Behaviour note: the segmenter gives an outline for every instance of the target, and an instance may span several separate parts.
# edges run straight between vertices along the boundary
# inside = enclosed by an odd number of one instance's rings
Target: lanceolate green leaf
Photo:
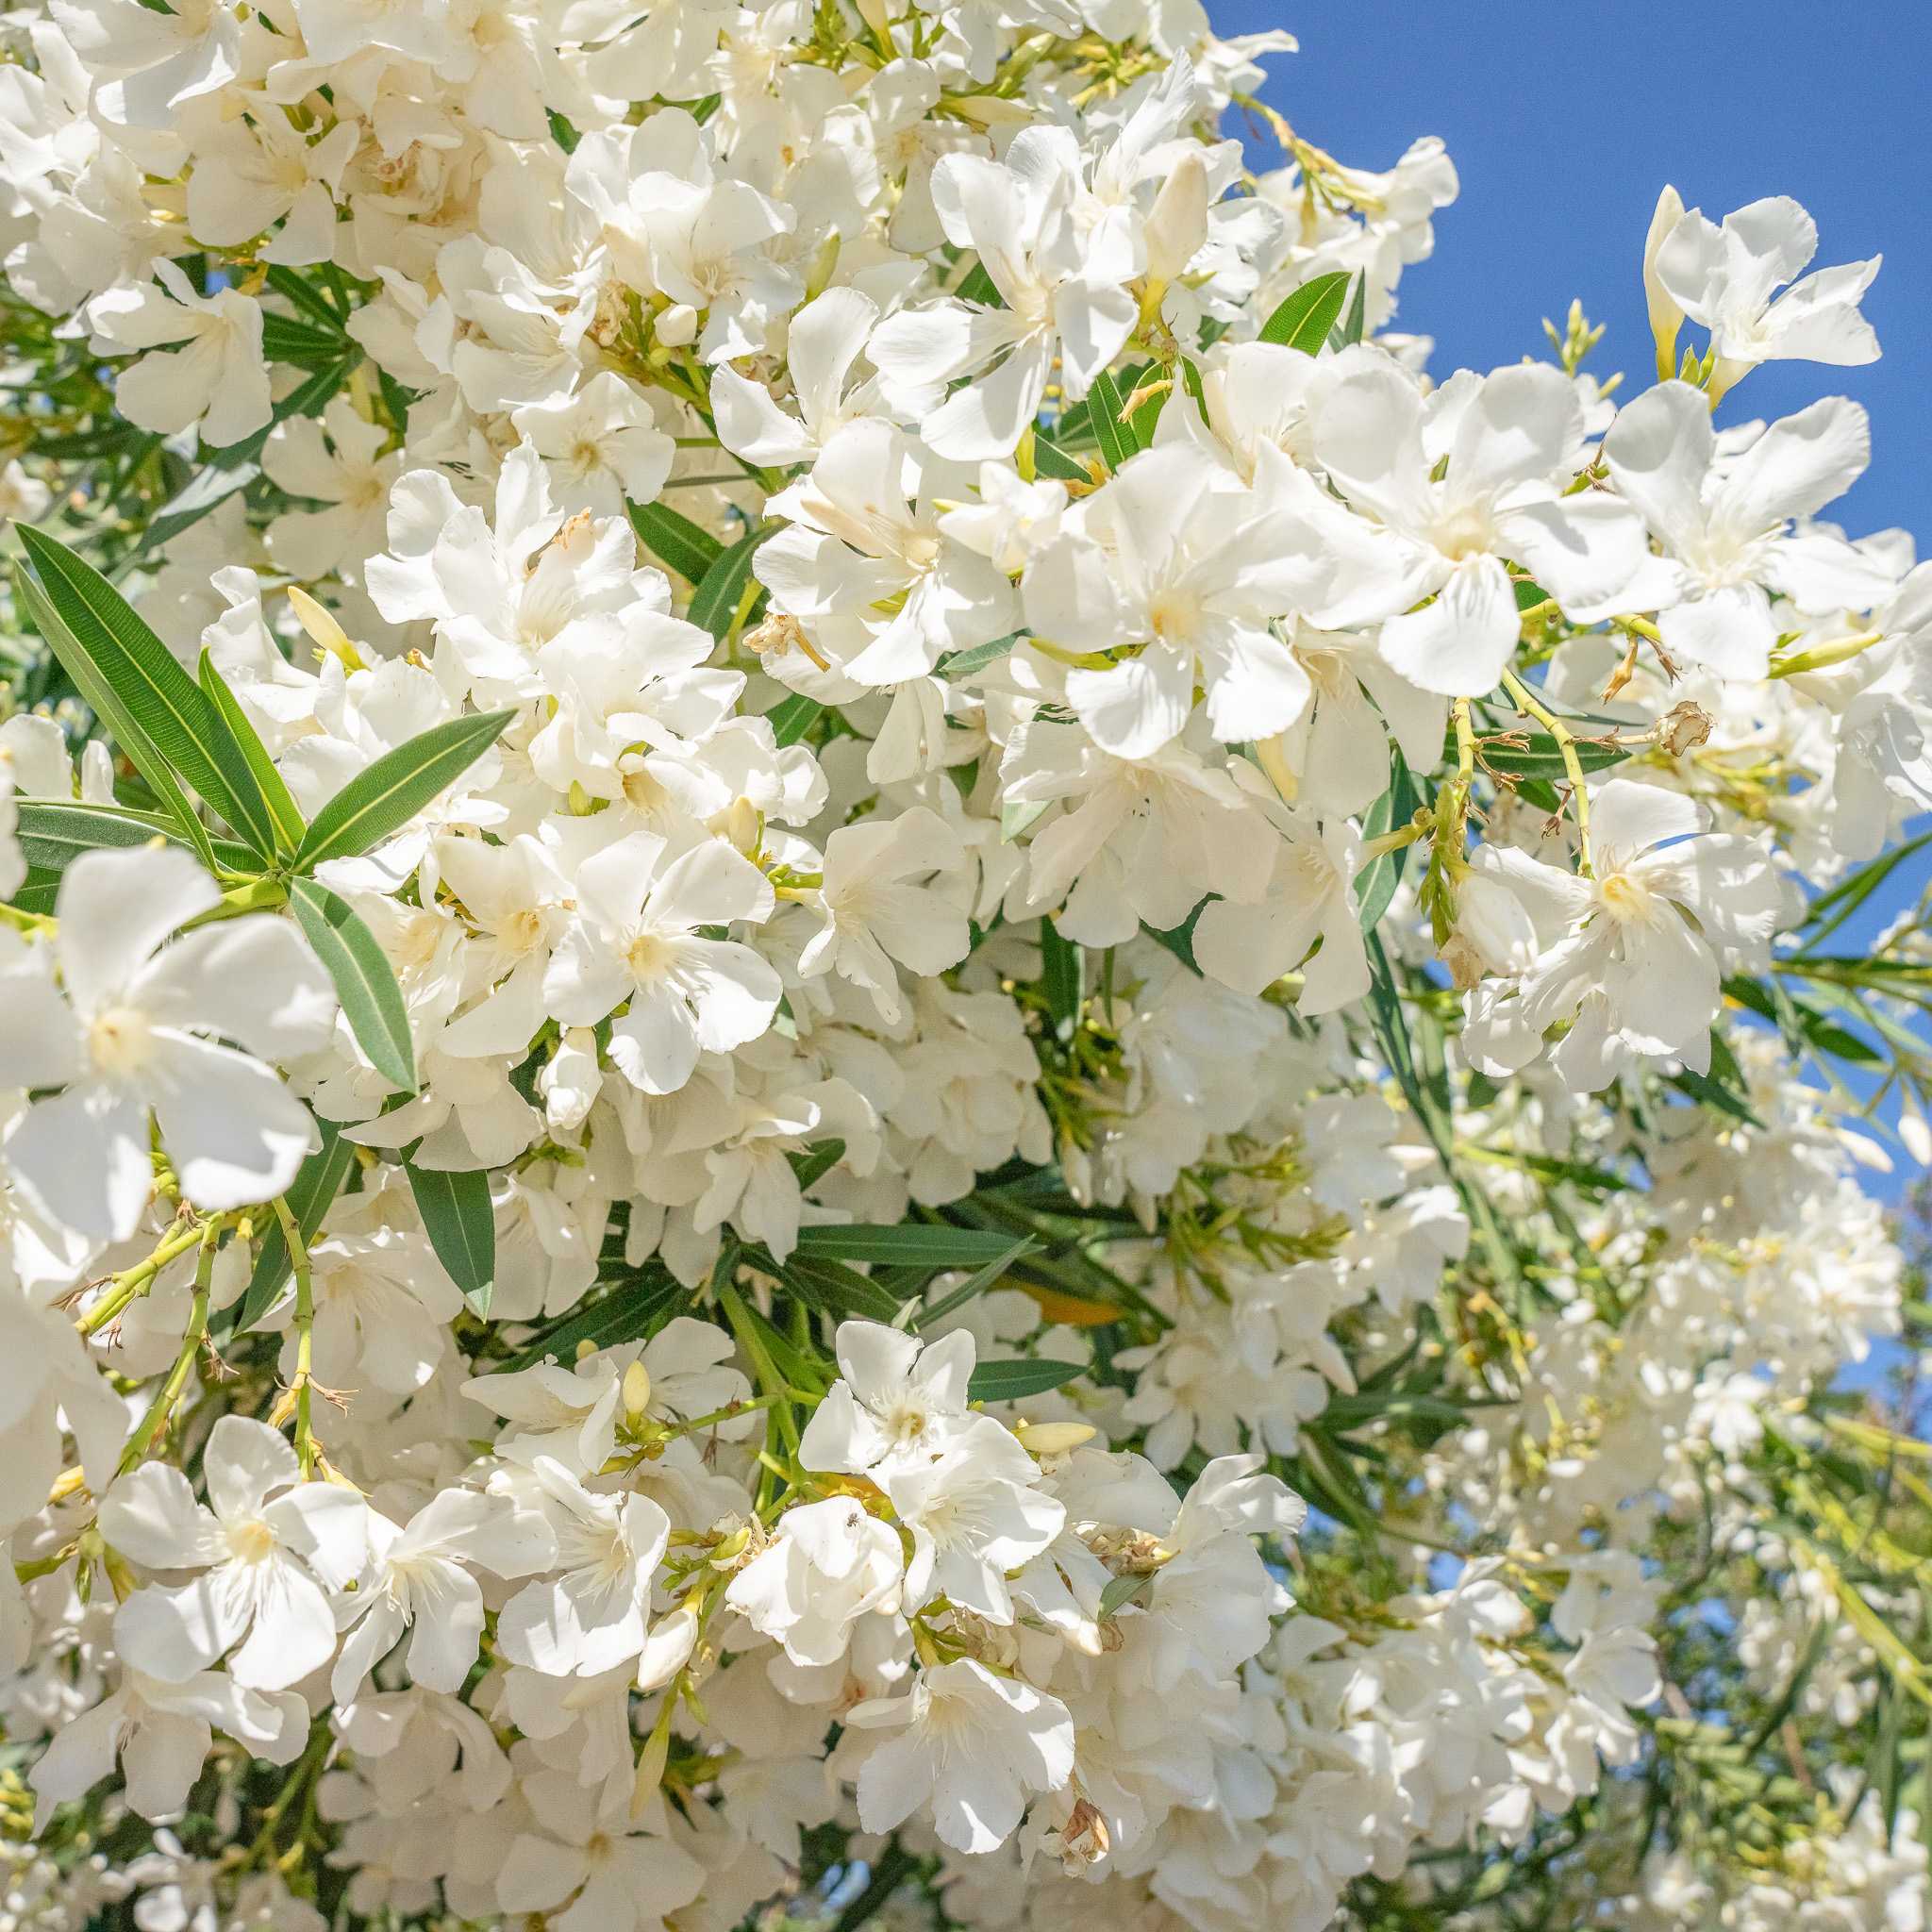
[[[1342,312],[1348,295],[1350,277],[1346,272],[1335,272],[1316,277],[1294,291],[1280,303],[1258,332],[1260,341],[1292,347],[1311,356],[1319,353]]]
[[[886,1323],[891,1322],[899,1310],[900,1298],[845,1263],[824,1257],[808,1257],[796,1255],[780,1271],[783,1279],[802,1299],[839,1319],[860,1317]]]
[[[658,558],[696,587],[701,584],[724,549],[714,537],[678,512],[660,503],[645,505],[627,504],[629,518],[638,536]]]
[[[1378,855],[1364,867],[1355,883],[1359,920],[1364,930],[1373,929],[1387,910],[1406,865],[1409,848],[1402,847]],[[1364,838],[1374,839],[1409,824],[1420,799],[1408,765],[1398,749],[1391,748],[1391,783],[1362,822]]]
[[[968,1399],[977,1402],[1002,1402],[1018,1400],[1056,1389],[1089,1372],[1089,1363],[1041,1359],[985,1362],[974,1368],[968,1384]]]
[[[916,1329],[924,1329],[956,1311],[984,1292],[1005,1275],[1013,1263],[1038,1247],[1039,1243],[1033,1236],[1027,1235],[1015,1239],[1004,1253],[996,1256],[977,1269],[964,1281],[943,1294],[938,1302],[915,1313],[911,1324]]]
[[[821,703],[801,693],[795,693],[776,705],[766,716],[772,726],[775,742],[781,748],[800,742],[824,708]]]
[[[265,860],[276,855],[274,820],[246,757],[208,698],[160,641],[107,579],[65,545],[38,530],[21,525],[17,528],[65,635],[47,640],[78,685],[82,679],[68,653],[85,658],[87,671],[112,692],[118,709],[137,724],[147,746],[224,817],[246,844]],[[153,784],[153,777],[130,743],[123,745]]]
[[[491,1373],[512,1373],[552,1357],[566,1364],[573,1362],[579,1345],[587,1341],[595,1348],[612,1347],[646,1335],[661,1314],[667,1314],[680,1299],[689,1300],[689,1291],[659,1267],[616,1286],[605,1297],[559,1321],[517,1353],[491,1367]]]
[[[242,751],[270,815],[277,853],[287,855],[294,853],[305,830],[302,815],[282,776],[242,708],[215,666],[206,646],[199,661],[199,684],[222,722]]]
[[[1357,344],[1365,338],[1365,320],[1366,271],[1358,275],[1345,319],[1341,325],[1341,346],[1352,346]]]
[[[43,589],[23,563],[15,566],[14,576],[17,598],[78,691],[147,784],[175,833],[212,867],[214,860],[213,843],[188,796],[175,777],[168,761],[102,673],[98,665],[63,621]]]
[[[334,1123],[316,1117],[322,1140],[321,1149],[306,1158],[285,1197],[292,1219],[306,1240],[312,1239],[354,1165],[355,1150]],[[292,1267],[278,1218],[264,1208],[259,1219],[264,1229],[248,1286],[235,1311],[228,1334],[238,1336],[245,1332],[271,1308],[290,1278]]]
[[[492,1293],[495,1257],[493,1211],[487,1172],[445,1172],[424,1169],[406,1161],[406,1170],[415,1203],[437,1257],[479,1317],[487,1317]]]
[[[1093,479],[1087,467],[1065,450],[1053,439],[1036,427],[1034,435],[1034,451],[1037,475],[1053,479],[1091,484]]]
[[[1137,453],[1138,445],[1132,426],[1123,417],[1123,400],[1110,374],[1104,371],[1094,379],[1089,399],[1090,421],[1102,454],[1110,471],[1118,471],[1129,457]]]
[[[25,798],[18,801],[18,833],[28,866],[58,874],[85,850],[146,845],[158,838],[191,850],[200,850],[173,821],[158,813],[84,800],[46,800]],[[257,862],[247,849],[226,841],[212,841],[215,858],[229,869],[243,869]]]
[[[353,1033],[377,1072],[396,1087],[412,1093],[418,1085],[405,1002],[388,959],[372,932],[344,900],[311,878],[297,876],[289,881],[290,906],[306,937],[329,973]]]
[[[844,1261],[928,1268],[975,1267],[1011,1249],[1012,1236],[996,1230],[962,1228],[941,1224],[910,1223],[894,1225],[819,1225],[801,1228],[796,1252],[806,1257],[825,1257]]]
[[[463,774],[499,736],[516,713],[509,709],[465,715],[435,725],[377,758],[321,807],[302,840],[292,861],[298,870],[308,871],[327,860],[359,855],[396,832]]]
[[[688,620],[722,641],[726,635],[742,597],[758,547],[771,532],[764,530],[751,533],[720,553],[706,571],[689,604]]]

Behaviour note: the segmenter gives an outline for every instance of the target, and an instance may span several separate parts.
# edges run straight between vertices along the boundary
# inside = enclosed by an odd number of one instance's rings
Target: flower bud
[[[1149,285],[1165,284],[1180,275],[1208,240],[1208,181],[1204,158],[1198,149],[1186,152],[1162,185],[1144,226]]]
[[[1066,1454],[1094,1439],[1098,1432],[1093,1426],[1081,1423],[1030,1423],[1022,1419],[1012,1431],[1024,1446],[1037,1460]]]
[[[625,1413],[634,1420],[646,1412],[651,1388],[650,1374],[641,1360],[634,1360],[627,1367],[623,1377],[622,1391]]]
[[[1643,278],[1649,320],[1657,348],[1657,365],[1660,379],[1669,380],[1674,373],[1675,343],[1686,314],[1660,283],[1656,265],[1662,245],[1686,211],[1675,187],[1667,184],[1659,195],[1646,238],[1643,256]]]
[[[698,311],[689,304],[675,304],[666,308],[658,316],[655,326],[656,339],[661,345],[674,348],[686,346],[695,340],[698,330]]]

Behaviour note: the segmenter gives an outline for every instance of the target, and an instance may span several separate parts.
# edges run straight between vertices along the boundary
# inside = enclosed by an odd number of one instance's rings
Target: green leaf
[[[658,1317],[690,1292],[661,1269],[618,1285],[608,1294],[556,1323],[517,1354],[492,1366],[491,1373],[514,1373],[553,1356],[567,1366],[575,1360],[579,1344],[588,1341],[596,1349],[613,1347],[646,1335]]]
[[[222,816],[248,846],[265,861],[276,856],[274,820],[245,756],[208,700],[170,652],[107,579],[64,544],[31,526],[15,525],[59,622],[48,642],[92,704],[91,683],[110,694],[109,728],[153,787],[157,782],[142,755],[182,779]],[[132,724],[140,748],[121,737],[124,724]]]
[[[317,370],[275,406],[270,422],[248,437],[228,445],[203,450],[205,463],[215,470],[230,470],[256,460],[275,425],[292,417],[314,415],[335,392],[362,359],[361,348],[352,343],[336,345],[337,358]],[[169,540],[181,526],[177,525],[157,537],[153,525],[143,540],[143,550]]]
[[[290,904],[294,917],[330,975],[354,1035],[377,1072],[393,1086],[411,1093],[418,1088],[406,1005],[389,961],[372,932],[344,900],[313,879],[300,876],[289,880]]]
[[[334,339],[337,353],[341,353],[344,345],[342,319],[324,295],[296,271],[283,264],[272,264],[266,270],[266,280],[269,286],[305,312]]]
[[[1070,1039],[1078,1018],[1082,998],[1083,949],[1063,938],[1050,918],[1041,917],[1040,927],[1042,960],[1042,988],[1058,1039]]]
[[[1346,317],[1341,325],[1341,345],[1345,347],[1358,344],[1364,338],[1365,323],[1366,270],[1356,280],[1355,291]]]
[[[697,584],[687,611],[688,620],[722,641],[728,632],[749,577],[757,549],[775,526],[748,534],[718,555]]]
[[[1205,908],[1220,895],[1210,893],[1203,896],[1180,925],[1164,931],[1153,928],[1142,922],[1141,930],[1175,957],[1191,972],[1199,977],[1201,970],[1194,956],[1192,941],[1193,934]]]
[[[965,1280],[930,1306],[915,1312],[910,1324],[915,1330],[922,1330],[955,1312],[985,1291],[1005,1275],[1015,1261],[1037,1249],[1041,1243],[1032,1235],[1016,1238],[1004,1253],[996,1256],[977,1269]]]
[[[1102,455],[1109,470],[1117,472],[1130,457],[1138,453],[1139,446],[1132,425],[1122,419],[1123,400],[1110,374],[1103,370],[1094,379],[1089,396],[1090,422]]]
[[[344,354],[344,341],[339,326],[323,330],[308,323],[272,313],[263,314],[262,351],[267,359],[313,368],[341,360]]]
[[[964,678],[1007,657],[1026,635],[1024,631],[1015,631],[991,641],[954,652],[942,658],[938,667],[941,674],[950,679]]]
[[[1346,272],[1336,272],[1318,276],[1294,291],[1279,304],[1259,330],[1259,341],[1291,347],[1312,357],[1324,347],[1347,301],[1351,277]]]
[[[215,866],[212,841],[165,758],[103,675],[97,664],[65,625],[42,588],[23,563],[15,563],[14,579],[17,599],[81,695],[145,780],[175,833],[210,867]]]
[[[1763,1124],[1750,1106],[1741,1074],[1727,1044],[1714,1029],[1710,1036],[1711,1047],[1710,1073],[1702,1074],[1687,1068],[1669,1077],[1668,1084],[1701,1104],[1739,1121],[1761,1129]]]
[[[987,308],[1004,308],[1005,304],[997,287],[982,260],[975,260],[974,266],[962,279],[954,292],[958,299],[977,304]]]
[[[959,1227],[945,1224],[908,1223],[891,1225],[814,1225],[800,1229],[796,1252],[807,1257],[824,1257],[845,1261],[937,1269],[977,1266],[1008,1252],[1013,1237],[1003,1231]]]
[[[343,1137],[336,1124],[317,1116],[322,1148],[305,1159],[284,1197],[292,1218],[305,1241],[312,1240],[355,1164],[355,1145]],[[291,1276],[291,1263],[278,1217],[271,1215],[259,1243],[249,1284],[236,1308],[228,1331],[230,1337],[242,1335],[269,1311]]]
[[[495,1261],[494,1223],[489,1175],[485,1171],[448,1172],[424,1169],[406,1159],[405,1168],[415,1203],[437,1257],[478,1317],[487,1317],[492,1294]]]
[[[794,693],[776,706],[765,715],[773,729],[776,744],[781,748],[800,742],[824,709],[823,704],[801,693]]]
[[[809,1258],[795,1254],[779,1271],[782,1279],[808,1304],[841,1320],[857,1317],[891,1324],[899,1312],[901,1298],[842,1262],[824,1257]]]
[[[1354,881],[1359,919],[1363,931],[1373,930],[1389,908],[1407,863],[1410,847],[1402,847],[1376,856]],[[1399,748],[1391,746],[1390,784],[1362,823],[1363,838],[1373,839],[1408,824],[1421,800],[1408,767]]]
[[[1091,484],[1094,479],[1088,468],[1036,425],[1034,433],[1035,472],[1041,476],[1062,481]]]
[[[18,801],[18,833],[28,866],[58,874],[86,850],[140,847],[160,838],[190,850],[198,849],[172,821],[158,813],[84,800],[45,800],[24,798]],[[212,844],[216,860],[231,869],[243,869],[255,863],[254,855],[240,845],[223,840]]]
[[[199,680],[202,690],[243,756],[269,813],[277,854],[293,854],[306,829],[300,810],[267,749],[212,661],[209,651],[204,646],[199,662]]]
[[[832,1138],[809,1145],[804,1150],[789,1157],[799,1191],[803,1193],[828,1173],[846,1154],[846,1142],[841,1139]]]
[[[1486,740],[1481,746],[1481,762],[1494,773],[1512,779],[1566,783],[1568,772],[1560,748],[1550,733],[1521,734],[1524,741],[1517,745]],[[1573,745],[1580,769],[1587,774],[1604,770],[1623,762],[1632,755],[1630,748],[1578,738]],[[1445,742],[1445,762],[1453,762],[1456,755],[1452,740]]]
[[[1898,867],[1932,843],[1932,831],[1927,831],[1871,861],[1810,902],[1804,924],[1807,927],[1818,922],[1817,928],[1806,941],[1803,951],[1809,952],[1848,921]]]
[[[701,584],[724,552],[724,546],[712,536],[680,513],[658,502],[646,505],[626,503],[629,518],[638,536],[658,558],[696,587]]]
[[[968,1401],[992,1403],[1014,1401],[1057,1389],[1087,1373],[1090,1365],[1084,1362],[1067,1362],[1043,1359],[1024,1359],[983,1363],[974,1368],[968,1384]]]
[[[378,758],[335,794],[317,811],[293,858],[295,869],[307,872],[328,860],[360,855],[401,829],[476,761],[517,714],[511,708],[492,712],[466,714],[432,726]]]
[[[1152,1573],[1127,1573],[1113,1577],[1103,1591],[1098,1608],[1097,1622],[1107,1622],[1115,1617],[1122,1608],[1143,1602],[1151,1595],[1155,1578]]]

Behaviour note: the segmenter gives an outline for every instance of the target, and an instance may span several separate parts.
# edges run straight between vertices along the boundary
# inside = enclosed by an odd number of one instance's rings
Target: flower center
[[[632,975],[641,982],[653,978],[665,970],[672,959],[673,950],[668,941],[655,932],[639,933],[630,942],[625,952],[625,963]]]
[[[275,1537],[269,1525],[261,1519],[253,1519],[227,1526],[225,1541],[231,1557],[236,1561],[252,1565],[261,1563],[272,1555],[275,1547]]]
[[[1657,904],[1655,895],[1643,881],[1627,873],[1615,872],[1598,881],[1598,895],[1600,902],[1612,920],[1621,924],[1646,923],[1654,917]]]
[[[112,1076],[126,1076],[139,1071],[151,1058],[154,1041],[147,1015],[130,1006],[112,1006],[98,1012],[90,1024],[88,1039],[90,1057],[97,1072]]]

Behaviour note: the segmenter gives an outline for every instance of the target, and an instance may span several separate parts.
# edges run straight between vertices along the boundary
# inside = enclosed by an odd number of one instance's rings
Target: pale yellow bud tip
[[[1081,1423],[1057,1423],[1034,1424],[1021,1421],[1014,1432],[1024,1447],[1038,1459],[1066,1454],[1094,1439],[1098,1432],[1093,1426]]]
[[[626,1414],[633,1418],[642,1415],[647,1408],[651,1389],[649,1373],[640,1359],[631,1363],[625,1372],[622,1388],[623,1398]]]

